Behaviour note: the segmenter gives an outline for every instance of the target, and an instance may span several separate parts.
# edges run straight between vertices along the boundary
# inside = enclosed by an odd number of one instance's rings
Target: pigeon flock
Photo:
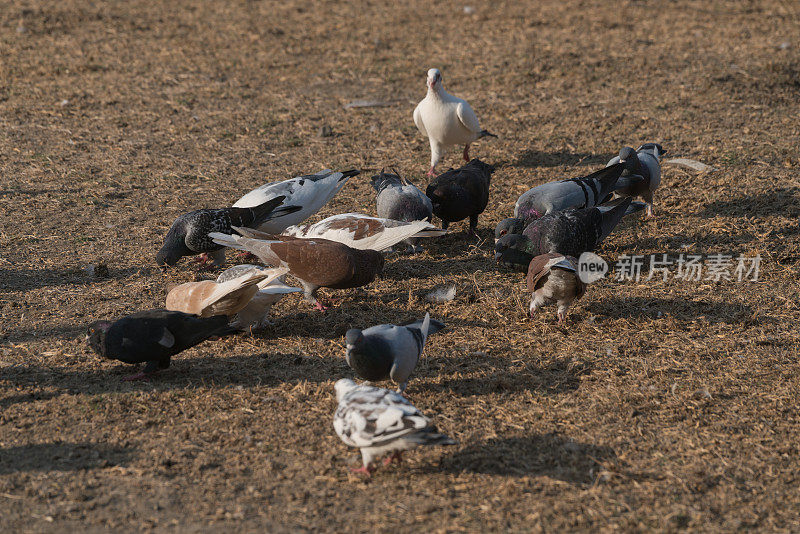
[[[142,371],[123,380],[147,379],[170,364],[170,357],[207,340],[267,326],[271,306],[286,295],[297,292],[322,312],[328,308],[317,297],[318,288],[344,290],[369,285],[384,269],[384,252],[402,243],[416,253],[425,239],[446,235],[450,223],[469,219],[469,234],[475,235],[479,215],[487,208],[494,166],[468,156],[471,142],[494,134],[482,129],[470,104],[445,92],[439,69],[427,71],[427,94],[412,113],[416,127],[431,141],[430,182],[424,192],[397,172],[384,169],[370,180],[376,192],[376,217],[359,213],[342,213],[312,224],[300,225],[322,209],[360,170],[335,171],[327,170],[257,187],[226,208],[196,210],[177,217],[167,233],[155,261],[165,268],[177,265],[184,256],[194,256],[204,269],[224,266],[226,248],[236,249],[238,255],[260,260],[264,265],[248,263],[228,268],[215,279],[186,283],[169,290],[164,309],[142,311],[113,321],[96,321],[89,326],[87,339],[91,348],[103,357],[131,364],[146,363]],[[586,293],[586,285],[579,276],[578,259],[582,253],[594,251],[625,216],[645,209],[648,217],[653,216],[653,194],[660,182],[661,145],[647,142],[636,150],[626,146],[603,168],[586,176],[560,180],[534,187],[520,196],[513,208],[513,216],[501,221],[495,229],[495,258],[498,264],[527,274],[531,319],[540,307],[555,302],[559,324],[566,323],[569,306]],[[346,377],[334,383],[338,404],[332,425],[344,443],[361,450],[363,466],[353,470],[368,475],[375,469],[374,460],[388,454],[385,464],[401,460],[401,451],[421,445],[452,445],[456,441],[438,432],[427,417],[410,403],[405,392],[430,335],[446,327],[426,313],[423,319],[404,325],[385,324],[347,330],[345,360],[356,376],[368,382],[359,385]],[[464,145],[465,166],[434,174],[447,146]],[[370,385],[387,379],[397,385],[397,392]],[[290,275],[301,287],[288,286],[285,277]],[[441,220],[441,228],[431,224],[434,216]]]

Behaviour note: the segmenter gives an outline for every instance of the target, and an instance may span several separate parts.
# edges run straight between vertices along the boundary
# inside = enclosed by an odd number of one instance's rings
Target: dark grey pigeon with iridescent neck
[[[218,267],[224,263],[224,247],[216,243],[207,235],[212,232],[232,233],[232,226],[255,227],[273,218],[297,211],[301,207],[293,206],[280,206],[286,196],[279,196],[252,208],[238,208],[204,209],[193,211],[180,216],[174,221],[165,238],[162,247],[157,254],[156,261],[158,265],[175,265],[182,257],[200,254],[204,254],[203,261],[208,261],[208,252],[213,259],[212,265]]]
[[[425,318],[403,326],[384,324],[371,327],[365,330],[351,329],[346,332],[346,358],[348,364],[361,379],[372,381],[391,380],[398,385],[398,393],[405,391],[409,379],[422,353],[428,335],[437,332],[446,326],[442,323],[433,319],[426,313]]]
[[[495,256],[498,263],[506,264],[526,272],[531,260],[536,256],[552,252],[579,258],[582,253],[594,251],[616,226],[631,206],[631,198],[617,200],[611,203],[584,209],[571,209],[551,213],[533,221],[523,230],[522,234],[506,234],[495,243]]]
[[[431,221],[433,216],[433,207],[430,199],[418,188],[406,179],[400,177],[396,171],[392,173],[382,170],[381,173],[372,177],[372,184],[377,193],[376,201],[378,217],[407,222],[413,222],[421,220]],[[418,250],[418,238],[411,238],[404,241],[414,250]]]

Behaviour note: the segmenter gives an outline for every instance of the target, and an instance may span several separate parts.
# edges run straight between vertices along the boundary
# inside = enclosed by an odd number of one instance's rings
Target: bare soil
[[[6,2],[0,10],[0,530],[7,532],[75,531],[491,531],[800,531],[800,506],[799,230],[800,8],[790,0],[564,1],[508,2],[161,1],[97,2],[27,0]],[[422,187],[430,153],[410,114],[425,92],[424,72],[434,65],[442,70],[447,90],[470,101],[485,127],[501,137],[475,144],[472,154],[497,166],[488,208],[479,221],[480,242],[466,236],[464,223],[417,255],[388,255],[385,276],[362,290],[322,292],[340,305],[322,315],[291,295],[274,308],[275,327],[197,346],[174,359],[173,367],[148,383],[122,383],[131,367],[98,359],[83,342],[86,323],[163,305],[167,285],[211,276],[187,264],[162,274],[153,259],[174,217],[191,209],[226,206],[257,185],[328,167],[365,169],[314,219],[348,211],[375,212],[369,175],[391,164]],[[653,220],[626,221],[603,245],[600,254],[613,263],[621,254],[702,253],[761,254],[759,281],[605,280],[591,285],[564,327],[557,326],[553,307],[531,322],[522,276],[495,266],[491,232],[524,190],[546,181],[585,174],[601,166],[622,147],[650,141],[716,168],[704,174],[665,164]],[[348,472],[360,457],[332,432],[333,381],[348,376],[342,337],[347,328],[419,318],[428,310],[449,327],[433,337],[407,393],[459,446],[412,452],[404,465],[381,470],[368,482]],[[457,285],[455,301],[430,305],[424,294],[447,283]],[[346,110],[344,104],[365,98],[390,105]],[[103,262],[109,277],[95,277],[87,268]],[[460,152],[453,149],[444,165],[459,165]]]

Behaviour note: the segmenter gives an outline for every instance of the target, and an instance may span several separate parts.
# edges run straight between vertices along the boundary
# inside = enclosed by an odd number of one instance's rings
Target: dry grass
[[[683,1],[675,2],[480,2],[471,16],[463,12],[464,2],[133,2],[104,4],[29,0],[0,10],[0,314],[0,529],[10,531],[85,529],[161,530],[520,531],[561,530],[799,530],[798,309],[798,140],[799,10],[791,2]],[[421,185],[429,151],[410,118],[428,66],[441,67],[448,90],[471,101],[486,127],[501,137],[475,146],[474,154],[497,165],[489,207],[480,222],[480,244],[458,234],[430,242],[423,254],[389,256],[385,277],[363,290],[324,293],[342,303],[322,316],[290,296],[275,308],[277,324],[263,332],[204,344],[175,359],[173,367],[151,383],[120,383],[128,367],[98,360],[83,344],[85,323],[163,304],[166,285],[199,277],[187,265],[164,274],[154,267],[154,253],[173,218],[190,209],[226,205],[256,185],[325,167],[367,169],[319,214],[375,210],[369,172],[392,164]],[[622,254],[705,252],[762,254],[762,275],[758,283],[602,282],[592,285],[565,329],[556,326],[552,307],[536,322],[527,321],[523,278],[496,268],[491,255],[491,231],[525,189],[544,181],[584,173],[604,163],[621,145],[650,141],[719,169],[702,175],[666,166],[653,220],[626,223],[600,251],[610,261]],[[405,466],[382,471],[367,484],[347,472],[358,457],[332,433],[333,382],[348,373],[341,338],[348,327],[418,318],[427,310],[450,326],[434,336],[408,393],[459,446],[413,453]],[[432,305],[422,299],[431,288],[452,283],[458,287],[454,302]],[[345,109],[343,105],[359,98],[392,102],[389,107]],[[97,280],[82,269],[107,262],[111,277]],[[324,125],[332,126],[332,138],[317,135]]]

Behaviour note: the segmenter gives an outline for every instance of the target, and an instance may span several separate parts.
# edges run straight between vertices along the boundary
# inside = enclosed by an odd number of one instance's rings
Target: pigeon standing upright
[[[521,234],[506,234],[495,243],[495,256],[498,262],[508,264],[526,273],[531,260],[536,256],[550,252],[576,257],[580,257],[583,252],[593,251],[610,233],[626,213],[631,203],[631,199],[627,198],[610,204],[581,209],[571,209],[551,213],[533,221],[527,225]]]
[[[92,349],[101,356],[131,364],[148,362],[142,372],[124,379],[125,381],[147,378],[159,370],[170,366],[170,357],[198,344],[213,336],[228,335],[236,331],[228,325],[228,318],[225,314],[208,317],[199,317],[181,312],[162,309],[154,309],[131,314],[114,322],[104,320],[95,322],[89,325],[87,339]]]
[[[555,211],[561,211],[571,208],[585,208],[595,206],[603,202],[614,189],[618,179],[627,166],[623,163],[618,163],[590,174],[586,176],[546,183],[535,187],[522,194],[516,202],[514,210],[514,217],[502,220],[498,224],[495,231],[496,240],[509,233],[521,233],[525,226],[532,221]]]
[[[431,425],[430,420],[400,394],[388,390],[365,385],[358,385],[350,379],[341,379],[334,383],[338,404],[333,421],[334,430],[346,445],[359,448],[362,456],[362,468],[352,468],[353,472],[362,473],[369,476],[375,468],[371,462],[390,451],[392,455],[384,460],[384,465],[388,465],[394,460],[401,462],[401,452],[418,446],[453,445],[457,443],[451,438],[438,432],[435,426]]]
[[[357,250],[340,243],[323,239],[304,239],[287,236],[275,236],[242,228],[233,228],[243,236],[215,233],[211,236],[216,243],[252,253],[265,262],[275,266],[288,268],[291,275],[299,280],[304,290],[304,297],[322,311],[326,309],[316,298],[316,292],[321,287],[343,289],[359,287],[371,283],[383,269],[384,259],[382,253],[372,250]]]
[[[659,187],[661,179],[661,170],[660,163],[662,157],[666,152],[660,144],[652,143],[645,143],[635,151],[630,147],[623,147],[617,157],[613,158],[608,162],[607,166],[612,166],[620,162],[627,164],[627,171],[621,176],[615,189],[615,193],[619,196],[641,197],[646,203],[646,214],[648,218],[653,217],[653,193]]]
[[[423,351],[428,335],[441,330],[445,325],[438,321],[430,319],[430,315],[426,313],[425,318],[403,326],[388,324],[377,325],[363,330],[351,329],[346,332],[346,359],[348,364],[360,378],[370,381],[376,381],[390,379],[398,385],[398,393],[404,393],[409,379]]]
[[[299,207],[298,211],[263,222],[254,228],[269,233],[278,234],[290,226],[299,224],[317,212],[341,190],[350,178],[359,174],[359,170],[350,170],[342,172],[336,172],[326,169],[315,174],[302,176],[279,182],[262,185],[241,197],[233,206],[238,207],[251,207],[280,196],[286,197],[286,203]]]
[[[285,196],[278,196],[251,208],[242,208],[236,207],[217,209],[203,209],[190,212],[180,216],[174,222],[165,237],[163,245],[156,255],[157,265],[175,265],[183,256],[211,253],[212,265],[216,267],[222,265],[225,259],[224,248],[211,240],[207,235],[211,232],[231,233],[231,226],[254,227],[273,218],[298,211],[300,208],[296,206],[279,206],[285,200]]]
[[[432,178],[435,174],[435,167],[439,162],[445,149],[454,145],[464,145],[463,161],[470,161],[469,148],[471,143],[486,136],[497,137],[497,136],[480,127],[477,117],[469,104],[464,100],[453,96],[446,92],[442,85],[442,75],[438,69],[432,68],[427,71],[427,95],[416,107],[413,113],[414,122],[420,132],[429,139],[431,151],[431,165],[427,175]]]
[[[433,209],[430,199],[418,188],[406,179],[400,177],[398,172],[390,173],[382,170],[380,174],[374,175],[371,180],[376,192],[377,213],[379,217],[398,221],[411,222],[421,220],[432,221]],[[418,250],[418,243],[416,239],[410,237],[406,242],[414,251]]]
[[[585,292],[585,285],[578,275],[578,261],[575,257],[554,253],[547,253],[533,258],[529,264],[527,276],[527,289],[532,293],[529,310],[532,319],[538,308],[549,302],[556,302],[558,319],[559,324],[565,323],[568,310],[573,301],[581,298]]]
[[[476,236],[478,215],[484,211],[488,203],[490,182],[494,167],[477,159],[473,159],[465,165],[457,169],[452,169],[443,173],[434,179],[427,187],[426,194],[431,200],[434,214],[443,221],[442,228],[447,229],[450,223],[469,218],[469,232]]]

